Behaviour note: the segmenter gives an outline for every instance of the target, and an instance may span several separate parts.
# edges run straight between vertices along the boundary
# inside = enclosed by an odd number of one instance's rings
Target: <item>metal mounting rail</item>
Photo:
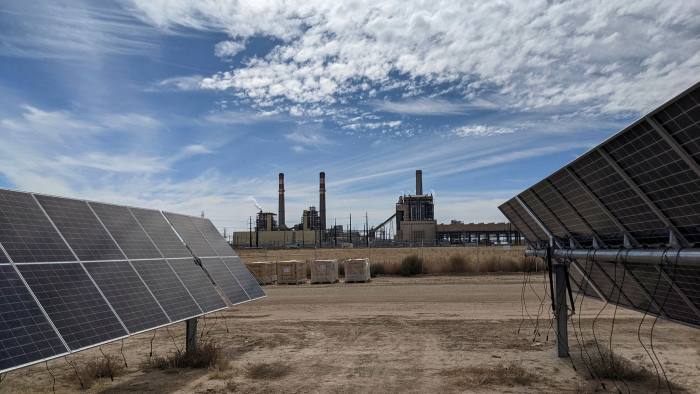
[[[604,261],[611,262],[668,265],[680,264],[680,265],[700,267],[700,249],[696,248],[681,249],[676,248],[672,249],[553,249],[553,257],[559,258],[578,259],[587,259],[591,261]],[[546,253],[546,249],[529,249],[525,251],[525,256],[532,256],[545,257]]]

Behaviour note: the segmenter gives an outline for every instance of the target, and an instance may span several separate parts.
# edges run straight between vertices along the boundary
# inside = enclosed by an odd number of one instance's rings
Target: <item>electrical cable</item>
[[[665,306],[669,295],[672,289],[668,288],[662,304],[659,308],[662,309],[656,315],[650,331],[650,347],[652,352],[658,363],[661,370],[667,387],[670,393],[673,393],[673,390],[669,381],[665,370],[658,356],[655,351],[653,343],[653,337],[655,326],[659,318],[661,312]],[[680,248],[676,253],[676,257],[673,264],[673,279],[676,275],[676,270],[678,262],[678,256],[680,253]],[[657,378],[657,392],[659,391],[660,382]],[[659,266],[659,272],[663,271],[663,266]]]
[[[155,339],[157,331],[157,329],[156,328],[153,332],[153,336],[150,341],[150,346],[149,356],[148,358],[150,363],[153,353],[153,343]]]
[[[124,350],[124,339],[123,337],[121,341],[120,352],[122,356],[122,360],[123,358],[125,368],[128,368],[128,364],[126,359],[125,354],[123,350]]]
[[[85,390],[85,386],[83,381],[81,377],[75,364],[68,360],[67,356],[64,356],[64,360],[73,368],[75,375],[79,382],[81,389]]]
[[[110,380],[113,381],[114,381],[113,372],[112,373],[111,363],[109,358],[104,352],[102,348],[102,346],[98,346],[99,350],[103,356],[105,358],[108,371],[110,376]]]
[[[48,366],[48,361],[45,361],[45,367],[52,379],[52,392],[54,393],[56,392],[55,388],[56,380],[55,376]]]
[[[659,371],[654,360],[654,358],[647,347],[644,344],[641,337],[641,329],[643,325],[645,318],[650,310],[652,302],[650,302],[645,310],[639,323],[637,331],[637,335],[638,341],[641,345],[651,361],[656,373],[657,378],[657,382],[660,383]],[[668,249],[667,247],[662,254],[661,260],[659,261],[658,274],[654,289],[651,295],[651,299],[656,299],[656,296],[661,278],[662,276],[661,265]]]

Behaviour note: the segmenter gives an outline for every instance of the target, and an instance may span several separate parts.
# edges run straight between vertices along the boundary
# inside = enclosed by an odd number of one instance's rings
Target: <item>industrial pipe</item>
[[[676,265],[695,266],[700,267],[700,249],[667,249],[553,249],[554,258],[585,260],[607,262],[651,264]],[[524,252],[526,256],[546,257],[546,249],[529,249]]]

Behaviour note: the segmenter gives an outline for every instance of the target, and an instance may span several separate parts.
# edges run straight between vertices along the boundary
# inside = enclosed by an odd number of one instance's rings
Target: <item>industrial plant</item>
[[[240,231],[232,233],[232,245],[238,248],[252,247],[281,248],[314,247],[411,246],[432,246],[466,244],[504,245],[509,244],[521,244],[523,239],[520,233],[509,223],[466,223],[452,219],[449,224],[439,224],[435,218],[435,205],[434,196],[423,192],[423,170],[415,170],[415,194],[406,194],[399,196],[393,213],[378,225],[370,227],[366,216],[357,218],[353,226],[351,213],[347,229],[343,224],[332,223],[328,225],[326,211],[326,172],[319,173],[319,186],[318,207],[313,205],[303,210],[298,223],[287,226],[285,202],[285,173],[278,173],[278,213],[261,210],[259,206],[254,221],[251,217],[248,231]]]

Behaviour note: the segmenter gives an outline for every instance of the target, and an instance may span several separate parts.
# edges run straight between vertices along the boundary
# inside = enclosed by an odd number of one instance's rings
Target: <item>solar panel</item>
[[[81,349],[126,336],[127,333],[85,271],[80,263],[52,263],[48,264],[30,264],[16,265],[22,275],[64,340],[73,351]]]
[[[41,195],[36,195],[37,199],[75,253],[81,261],[108,260],[122,260],[126,257],[123,255],[104,229],[85,201],[61,198]]]
[[[169,259],[168,261],[198,304],[204,312],[211,312],[226,307],[225,303],[204,271],[196,264],[192,258],[184,258],[182,259]]]
[[[120,248],[126,255],[130,259],[138,259],[161,258],[160,254],[146,234],[132,215],[127,207],[101,203],[89,202],[89,204],[117,243]]]
[[[590,296],[601,296],[585,288],[587,284],[598,290],[607,301],[639,311],[700,327],[700,269],[689,260],[680,259],[681,252],[700,245],[700,82],[653,111],[556,172],[498,207],[533,246],[540,247],[553,236],[555,256],[593,256],[595,261],[588,262],[583,273],[568,270],[580,291]],[[596,253],[586,253],[588,248],[596,249]],[[569,248],[580,249],[567,254]],[[580,258],[574,265],[581,266]]]
[[[192,217],[191,220],[208,243],[220,257],[229,256],[236,256],[236,254],[232,247],[226,241],[216,229],[209,219],[203,218]]]
[[[84,263],[85,267],[131,334],[170,323],[168,319],[152,295],[131,266],[128,261],[105,261]]]
[[[180,236],[190,248],[195,255],[199,257],[208,257],[217,256],[217,254],[211,247],[199,231],[189,216],[165,212],[164,213],[165,215]]]
[[[27,364],[49,358],[66,354],[68,351],[13,267],[9,265],[0,265],[0,317],[0,373]]]
[[[247,301],[251,299],[238,282],[234,275],[229,270],[220,258],[216,257],[211,257],[209,258],[201,258],[202,265],[219,288],[221,288],[224,294],[232,304],[236,304]]]
[[[161,259],[149,260],[133,261],[132,264],[154,295],[169,317],[173,322],[189,318],[200,315],[202,311],[166,261]]]
[[[130,208],[130,211],[140,224],[158,249],[165,258],[190,257],[192,256],[172,228],[159,211],[137,208]]]
[[[239,257],[221,257],[222,260],[226,266],[237,279],[240,284],[251,299],[262,298],[265,294],[260,286],[258,282],[241,261]]]
[[[63,262],[76,260],[74,256],[54,228],[31,194],[4,190],[0,189],[0,241],[12,260],[17,263],[34,262]]]
[[[9,261],[6,256],[4,252],[5,251],[0,250],[0,264],[9,263]]]

